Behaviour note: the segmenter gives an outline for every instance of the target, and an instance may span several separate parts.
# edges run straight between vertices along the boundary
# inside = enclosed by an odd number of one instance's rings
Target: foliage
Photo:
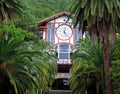
[[[19,27],[20,27],[25,30],[29,31],[33,31],[35,34],[37,30],[37,22],[41,20],[46,18],[47,17],[51,16],[57,13],[65,10],[66,9],[65,5],[66,7],[67,2],[66,0],[62,0],[58,1],[54,0],[34,0],[36,1],[30,0],[24,0],[24,4],[22,5],[24,5],[24,9],[21,17],[17,17],[15,21],[16,26]]]
[[[115,94],[120,94],[120,71],[119,73],[120,69],[120,59],[112,62],[111,73],[111,81],[114,87],[114,90]]]
[[[37,94],[38,91],[40,93],[38,94],[43,94],[43,92],[47,92],[48,90],[48,86],[52,83],[54,76],[56,72],[56,61],[55,57],[51,56],[48,52],[45,52],[46,47],[48,48],[49,43],[48,45],[45,41],[41,40],[39,40],[35,42],[31,41],[32,42],[24,42],[20,40],[19,41],[12,38],[5,39],[4,37],[0,37],[0,76],[0,90],[1,94]]]
[[[37,20],[38,21],[46,18],[47,17],[48,17],[62,11],[66,10],[66,8],[67,0],[25,0],[26,2],[30,7],[30,8],[32,15],[34,15]]]
[[[120,92],[120,72],[119,74],[120,68],[120,34],[117,34],[117,40],[116,45],[113,46],[114,50],[113,48],[112,57],[111,71],[109,72],[111,72],[111,76],[109,77],[111,77],[111,81],[113,85],[115,94],[119,94]]]
[[[101,0],[90,0],[92,1],[86,0],[80,0],[82,1],[76,0],[78,1],[74,0],[70,0],[72,1],[70,9],[72,14],[74,15],[73,20],[75,27],[78,23],[79,25],[79,27],[83,29],[83,33],[86,26],[88,26],[88,30],[91,37],[92,42],[93,42],[97,39],[100,43],[101,41],[103,42],[108,41],[109,38],[108,38],[111,33],[112,35],[112,40],[114,44],[115,39],[116,35],[115,37],[115,32],[117,28],[120,28],[120,22],[119,24],[120,16],[120,5],[119,7],[120,2],[119,0],[115,0],[110,2],[111,1],[105,0],[107,1]],[[74,3],[74,7],[73,5]]]
[[[9,2],[8,0],[2,0],[0,5],[1,12],[0,13],[1,13],[0,16],[1,14],[0,22],[5,19],[11,19],[9,20],[16,18],[15,20],[15,24],[16,26],[28,31],[33,31],[35,34],[37,30],[37,22],[41,20],[46,18],[47,17],[51,16],[57,13],[65,10],[66,9],[65,7],[67,3],[67,1],[65,0],[56,0],[58,1],[54,0],[15,0],[15,1],[13,0]],[[3,11],[4,9],[4,13]]]
[[[83,29],[83,33],[87,25],[89,33],[91,39],[93,43],[94,43],[97,39],[99,43],[102,42],[103,44],[103,52],[104,66],[105,78],[106,84],[106,88],[107,94],[113,94],[113,91],[112,86],[109,80],[110,80],[110,65],[111,61],[110,56],[111,56],[110,49],[110,35],[112,35],[112,40],[114,45],[115,41],[116,33],[116,30],[120,30],[120,0],[116,0],[112,1],[108,0],[75,0],[70,0],[74,2],[71,5],[71,12],[74,16],[74,22],[75,26],[78,25],[79,25],[79,27]]]
[[[31,31],[36,32],[37,31],[36,26],[37,28],[37,22],[34,15],[31,13],[30,6],[24,2],[25,4],[24,5],[26,6],[24,11],[23,12],[22,16],[21,17],[17,17],[14,21],[14,22],[16,26],[28,31]]]
[[[117,34],[117,40],[115,45],[112,45],[112,57],[111,55],[112,61],[115,61],[120,59],[120,34]]]
[[[30,39],[34,38],[34,34],[32,32],[28,32],[24,30],[23,30],[20,28],[16,28],[13,22],[4,21],[4,23],[3,21],[0,25],[0,35],[2,35],[8,37],[12,37],[18,40],[24,40],[24,38],[26,38]]]
[[[55,75],[57,71],[56,66],[56,58],[54,55],[56,54],[50,54],[50,51],[52,51],[52,48],[49,43],[42,40],[29,41],[23,41],[27,38],[28,39],[30,39],[34,37],[34,34],[21,29],[22,28],[16,28],[13,22],[9,22],[8,20],[3,22],[0,25],[0,68],[0,85],[1,91],[0,89],[1,94],[34,94],[32,93],[37,94],[38,91],[40,93],[38,94],[42,94],[44,92],[48,92],[49,89],[48,88],[52,83]]]
[[[23,11],[24,7],[24,5],[23,0],[10,0],[12,1],[6,0],[0,0],[0,22],[5,19],[7,20],[8,19],[12,19],[17,15],[21,15]]]
[[[35,26],[36,26],[36,21],[34,17],[30,12],[30,9],[29,9],[27,4],[26,4],[24,0],[13,0],[9,1],[7,0],[3,0],[1,1],[0,2],[0,16],[1,14],[0,18],[0,22],[1,22],[5,20],[13,20],[14,18],[18,19],[15,21],[16,26],[28,31],[35,31],[37,30]]]
[[[79,45],[77,47],[77,51],[74,53],[73,54],[71,58],[72,58],[73,64],[71,71],[72,69],[72,75],[70,79],[69,80],[70,86],[72,90],[72,94],[84,94],[86,89],[90,94],[94,94],[96,91],[97,93],[98,94],[104,94],[105,92],[105,84],[104,73],[103,64],[103,60],[102,45],[98,44],[91,45],[89,38],[85,39],[84,41],[82,40],[79,41]],[[95,90],[90,93],[89,89],[93,89]],[[91,87],[93,88],[90,88]]]
[[[83,26],[84,21],[87,21],[87,25],[90,27],[97,23],[98,22],[103,21],[102,17],[103,19],[104,17],[104,20],[107,24],[111,19],[111,23],[114,23],[119,20],[120,16],[120,5],[119,7],[120,2],[119,0],[115,0],[110,2],[111,1],[105,0],[107,1],[101,0],[103,1],[97,0],[91,0],[89,3],[89,0],[83,0],[79,1],[73,0],[72,5],[74,2],[74,6],[71,5],[71,10],[74,15],[75,13],[75,19],[76,17],[75,21],[76,25],[77,23],[81,23],[79,24],[80,26],[80,28],[82,28],[81,26]]]

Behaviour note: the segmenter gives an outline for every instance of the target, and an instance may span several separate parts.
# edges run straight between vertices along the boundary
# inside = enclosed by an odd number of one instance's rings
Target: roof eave
[[[61,12],[57,14],[52,16],[40,21],[39,23],[38,21],[38,26],[44,25],[50,21],[60,17],[64,15],[69,16],[71,18],[72,17],[70,13],[63,11],[65,12]]]

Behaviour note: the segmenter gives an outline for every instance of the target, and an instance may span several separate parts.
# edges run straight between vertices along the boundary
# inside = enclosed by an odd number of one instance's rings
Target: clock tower
[[[42,36],[43,39],[50,42],[56,50],[57,52],[56,54],[58,58],[57,65],[58,63],[58,74],[56,76],[56,80],[59,79],[65,78],[66,79],[70,77],[70,70],[69,70],[72,63],[71,62],[70,56],[74,51],[73,49],[75,45],[76,45],[78,40],[83,38],[82,31],[78,29],[80,28],[78,26],[74,27],[73,26],[72,22],[72,18],[70,14],[71,13],[66,12],[63,12],[59,13],[43,20],[38,23],[39,32],[40,34],[39,33],[40,37],[39,35],[40,38],[42,34]]]

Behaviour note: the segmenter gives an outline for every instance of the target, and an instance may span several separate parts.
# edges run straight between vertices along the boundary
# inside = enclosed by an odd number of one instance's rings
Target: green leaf
[[[116,7],[115,8],[117,14],[117,17],[120,18],[120,6]]]
[[[91,7],[87,6],[86,7],[84,10],[84,18],[87,19],[88,19],[90,12],[90,8]]]
[[[18,90],[13,76],[12,76],[8,70],[7,71],[8,75],[10,79],[10,83],[14,86],[15,92],[17,94],[18,94]]]
[[[95,21],[96,17],[94,16],[89,16],[87,20],[88,26],[91,27],[94,23],[95,25]]]
[[[96,12],[97,4],[97,0],[91,0],[91,15],[94,16]]]
[[[120,5],[120,1],[118,0],[113,0],[113,3],[114,7],[118,7]]]
[[[104,15],[104,1],[102,0],[98,0],[98,15],[101,19]]]
[[[107,8],[109,14],[110,13],[111,14],[113,10],[113,1],[109,0],[105,0],[105,4]]]
[[[81,3],[81,8],[84,8],[87,2],[87,0],[82,0]]]

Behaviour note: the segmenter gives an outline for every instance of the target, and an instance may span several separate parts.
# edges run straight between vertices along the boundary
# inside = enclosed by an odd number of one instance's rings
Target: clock
[[[59,26],[58,27],[56,31],[56,34],[58,38],[62,40],[66,40],[70,38],[71,37],[73,32],[72,31],[72,30],[69,25],[64,24]]]

